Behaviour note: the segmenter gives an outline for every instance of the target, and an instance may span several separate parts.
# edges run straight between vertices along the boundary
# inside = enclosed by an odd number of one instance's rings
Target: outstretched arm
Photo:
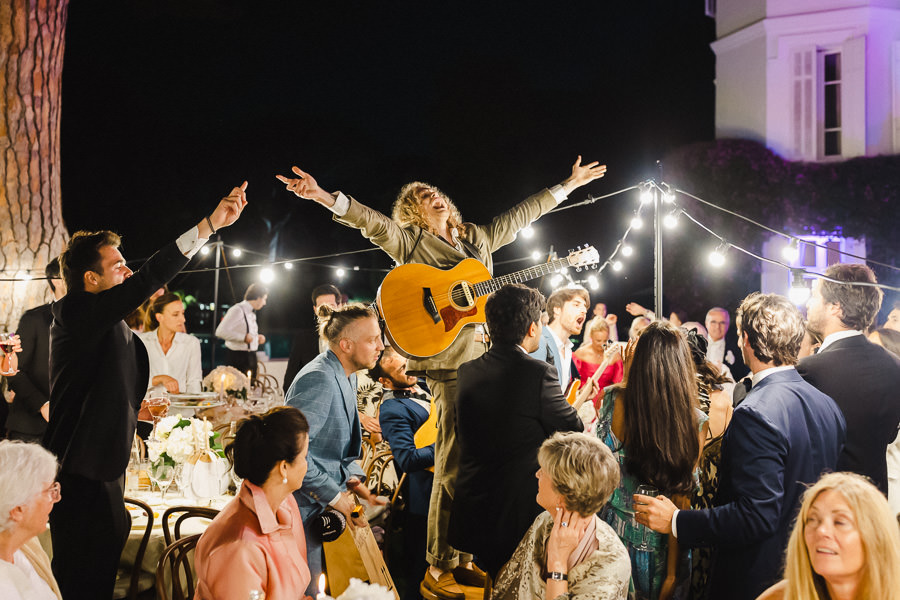
[[[598,161],[594,161],[585,165],[580,164],[583,156],[579,155],[572,167],[572,172],[570,176],[560,184],[567,196],[576,189],[604,176],[607,169],[606,165],[600,165]]]
[[[277,179],[286,185],[287,190],[292,192],[297,196],[306,199],[315,201],[329,208],[333,206],[335,202],[334,196],[321,188],[313,177],[296,166],[291,169],[297,177],[291,178],[280,175],[276,175]]]

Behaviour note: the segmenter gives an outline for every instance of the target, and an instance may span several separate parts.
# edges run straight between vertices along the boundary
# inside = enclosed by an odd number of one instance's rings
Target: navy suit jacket
[[[51,311],[51,304],[45,304],[25,312],[19,321],[17,332],[21,338],[23,351],[19,356],[19,373],[8,378],[9,386],[15,393],[6,424],[9,431],[32,435],[41,435],[45,432],[47,424],[40,412],[40,408],[49,400],[50,375],[49,370],[49,352],[50,328],[53,318]]]
[[[679,511],[676,524],[679,543],[689,547],[711,545],[716,547],[709,585],[709,598],[744,598],[752,600],[781,578],[784,552],[801,497],[807,486],[817,481],[821,474],[834,469],[845,438],[846,425],[839,408],[830,398],[807,383],[793,370],[774,372],[757,384],[735,410],[724,439],[717,505],[711,509]]]
[[[837,470],[854,472],[867,476],[886,494],[888,490],[886,458],[886,447],[896,439],[900,420],[900,360],[882,347],[869,341],[862,334],[833,342],[818,353],[801,360],[797,368],[801,376],[815,387],[833,398],[842,411],[847,423],[847,440],[837,464]]]
[[[304,519],[317,507],[325,507],[341,492],[346,491],[346,483],[350,476],[355,476],[364,482],[366,476],[356,461],[360,456],[361,446],[361,433],[356,400],[356,374],[347,377],[337,356],[330,350],[326,350],[302,368],[290,387],[286,396],[286,403],[302,411],[310,426],[309,436],[308,467],[301,489],[294,493]]]
[[[434,466],[434,444],[419,448],[415,448],[414,437],[416,432],[429,417],[429,412],[410,398],[393,396],[391,391],[386,389],[384,398],[380,406],[379,419],[383,435],[390,447],[399,476],[406,472],[409,486],[409,510],[411,514],[427,515],[434,474],[426,468]]]

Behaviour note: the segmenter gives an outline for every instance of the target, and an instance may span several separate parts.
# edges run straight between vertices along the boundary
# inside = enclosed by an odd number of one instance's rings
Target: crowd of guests
[[[883,297],[871,270],[861,265],[834,265],[814,285],[806,320],[785,297],[752,293],[736,308],[736,338],[726,339],[731,323],[728,310],[714,306],[702,326],[675,312],[664,320],[632,303],[628,342],[617,343],[617,318],[598,305],[588,322],[589,296],[582,288],[561,289],[547,298],[523,284],[505,285],[486,299],[484,326],[467,326],[446,351],[426,359],[406,358],[386,345],[376,312],[360,304],[323,301],[313,296],[317,319],[316,355],[299,369],[286,389],[286,406],[241,421],[226,451],[242,483],[235,498],[204,532],[196,549],[197,599],[315,596],[323,562],[324,529],[335,523],[366,527],[364,506],[385,503],[371,492],[358,462],[364,433],[383,433],[409,483],[409,546],[415,550],[403,598],[463,600],[466,586],[481,586],[495,599],[900,598],[900,527],[887,499],[897,478],[900,371],[893,325],[871,331]],[[184,304],[165,292],[149,304],[150,326],[140,347],[122,320],[176,274],[210,234],[235,222],[246,204],[246,184],[231,191],[214,212],[131,274],[111,232],[74,235],[60,265],[69,293],[51,307],[49,420],[42,446],[24,441],[0,441],[0,595],[4,598],[107,597],[127,529],[120,485],[146,381],[171,391],[190,390],[197,380],[193,368],[148,375],[150,365],[195,351],[182,337]],[[326,193],[310,175],[295,166],[294,177],[279,177],[291,192],[320,203],[398,260],[446,267],[472,256],[491,267],[491,253],[577,188],[604,175],[605,167],[579,159],[564,182],[530,197],[483,227],[464,222],[452,202],[435,187],[416,182],[403,187],[391,219],[341,193]],[[234,330],[222,334],[244,361],[263,340],[251,316],[266,303],[266,289],[253,289],[225,318]],[[378,424],[365,423],[356,406],[357,376],[363,370],[386,389]],[[54,553],[52,571],[34,539],[50,518]],[[105,378],[90,377],[85,360],[100,366]],[[436,422],[431,439],[419,440],[429,421]],[[584,345],[576,350],[573,339],[584,332]]]

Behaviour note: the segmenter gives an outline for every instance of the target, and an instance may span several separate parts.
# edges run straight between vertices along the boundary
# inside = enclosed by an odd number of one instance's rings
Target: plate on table
[[[145,511],[139,507],[130,504],[126,504],[126,508],[131,516],[131,529],[143,529],[147,523],[147,515]],[[160,513],[154,509],[150,509],[153,510],[154,522],[154,526],[157,524],[160,517]]]
[[[168,394],[170,407],[181,408],[207,408],[221,406],[225,404],[217,392],[200,392],[194,393]]]

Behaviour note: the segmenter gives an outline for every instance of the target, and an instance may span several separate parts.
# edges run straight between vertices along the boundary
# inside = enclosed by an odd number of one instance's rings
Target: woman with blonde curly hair
[[[788,544],[784,579],[764,592],[757,600],[859,600],[866,599],[895,600],[900,598],[900,528],[883,494],[864,477],[851,473],[831,473],[825,475],[804,494],[802,504]]]

